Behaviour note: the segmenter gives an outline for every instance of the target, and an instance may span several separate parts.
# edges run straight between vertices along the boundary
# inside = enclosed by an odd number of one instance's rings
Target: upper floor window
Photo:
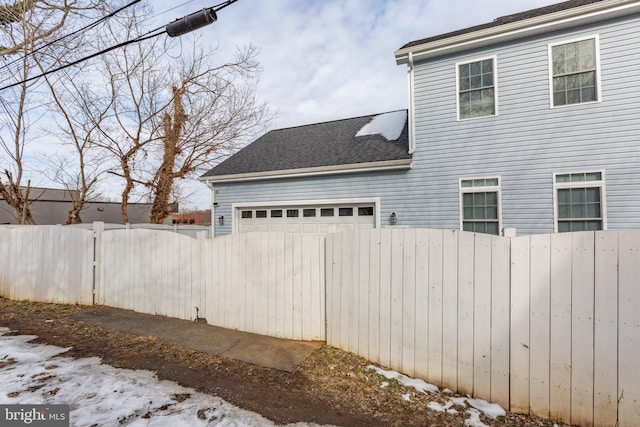
[[[598,38],[596,36],[591,38],[553,45],[549,45],[549,51],[551,67],[551,77],[552,107],[589,102],[599,101]]]
[[[470,62],[457,64],[456,68],[457,76],[458,102],[458,119],[461,120],[487,116],[493,116],[497,114],[496,101],[496,86],[495,81],[496,61],[495,57]]]
[[[461,228],[465,231],[485,233],[499,235],[500,231],[500,186],[498,177],[492,177],[490,178],[460,179],[460,186],[461,216]]]
[[[554,174],[554,188],[556,204],[555,208],[556,214],[556,232],[562,232],[597,230],[605,230],[604,181],[604,171],[589,172],[558,173]]]

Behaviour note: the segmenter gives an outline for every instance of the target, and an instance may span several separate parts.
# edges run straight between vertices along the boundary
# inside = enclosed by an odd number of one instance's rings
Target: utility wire
[[[27,53],[20,58],[17,58],[12,61],[7,63],[0,68],[0,70],[7,68],[17,62],[23,60],[41,50],[65,39],[81,33],[88,30],[109,19],[117,14],[123,10],[127,9],[135,4],[140,2],[142,0],[135,0],[103,17],[77,30],[45,44],[37,48],[32,51]]]
[[[30,77],[21,81],[0,87],[0,91],[4,90],[26,83],[78,64],[85,61],[125,46],[135,43],[144,41],[158,36],[165,33],[166,25],[163,25],[140,36],[112,46],[90,55],[81,58],[72,62],[44,72],[38,75]],[[218,11],[238,1],[236,0],[228,0],[209,8],[214,11]],[[133,4],[138,2],[141,0],[137,0],[131,3]]]
[[[20,85],[62,70],[111,51],[131,44],[147,40],[160,35],[164,32],[158,32],[154,34],[140,36],[134,39],[128,40],[112,46],[90,55],[84,57],[72,62],[56,68],[48,70],[38,75],[30,77],[19,82],[4,86],[0,88],[1,91]]]

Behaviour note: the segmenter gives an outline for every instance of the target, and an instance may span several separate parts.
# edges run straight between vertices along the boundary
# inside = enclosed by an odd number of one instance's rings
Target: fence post
[[[93,246],[93,266],[92,270],[93,278],[92,283],[93,305],[97,303],[102,303],[102,296],[101,263],[102,259],[101,252],[101,246],[102,234],[104,230],[104,222],[96,221],[93,224],[93,235],[94,239]],[[99,292],[98,300],[96,302],[96,294]]]

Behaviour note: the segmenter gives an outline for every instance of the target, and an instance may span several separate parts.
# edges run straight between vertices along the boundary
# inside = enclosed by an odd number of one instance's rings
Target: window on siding
[[[598,65],[596,47],[596,37],[583,40],[550,46],[552,81],[552,106],[559,106],[589,102],[598,101]]]
[[[457,65],[458,93],[458,116],[460,120],[468,119],[487,116],[492,116],[496,114],[495,62],[495,58],[491,58]]]
[[[603,172],[581,172],[577,173],[555,174],[554,179],[556,204],[555,208],[557,221],[556,228],[558,232],[600,230],[604,229],[604,185]]]
[[[478,179],[464,179],[460,180],[461,220],[461,228],[465,231],[484,233],[499,235],[500,231],[500,195],[499,178],[480,178]]]

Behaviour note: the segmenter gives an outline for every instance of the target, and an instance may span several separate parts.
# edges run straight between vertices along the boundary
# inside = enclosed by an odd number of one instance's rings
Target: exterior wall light
[[[224,225],[224,216],[222,215],[218,217],[218,222],[220,225]]]
[[[389,220],[391,224],[396,224],[397,222],[397,214],[395,211],[391,213]]]

